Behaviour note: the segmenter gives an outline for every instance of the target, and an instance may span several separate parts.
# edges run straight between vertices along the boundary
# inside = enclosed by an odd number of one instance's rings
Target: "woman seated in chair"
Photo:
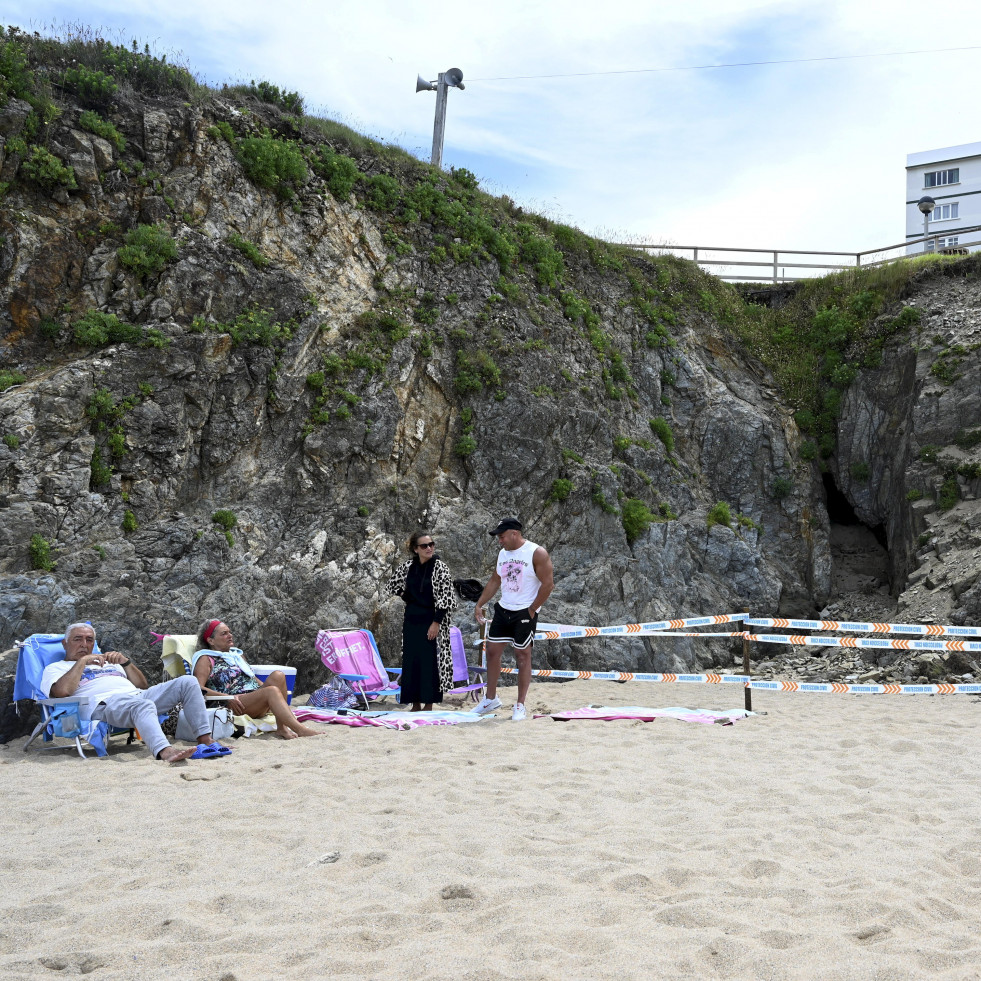
[[[284,739],[321,734],[301,724],[294,715],[287,702],[287,686],[285,676],[281,671],[274,671],[263,684],[259,682],[241,650],[232,646],[233,638],[230,628],[221,620],[209,619],[201,625],[198,635],[198,649],[193,658],[192,673],[199,683],[206,698],[210,695],[234,695],[226,704],[235,715],[248,715],[256,719],[272,712],[278,725],[275,734]]]

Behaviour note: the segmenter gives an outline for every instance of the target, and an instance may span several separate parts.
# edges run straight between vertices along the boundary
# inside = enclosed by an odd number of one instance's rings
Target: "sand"
[[[232,757],[171,767],[152,761],[143,747],[115,748],[108,759],[83,761],[66,751],[21,752],[22,740],[0,748],[3,872],[0,896],[0,976],[14,980],[89,975],[95,979],[192,978],[252,981],[279,978],[479,979],[652,978],[980,978],[981,969],[981,805],[976,764],[978,699],[968,696],[840,696],[754,692],[754,707],[767,713],[726,727],[677,722],[510,722],[509,711],[496,722],[404,732],[326,726],[325,736],[282,743],[271,736],[235,741]],[[584,682],[533,685],[529,705],[539,712],[596,704],[738,708],[741,688]]]

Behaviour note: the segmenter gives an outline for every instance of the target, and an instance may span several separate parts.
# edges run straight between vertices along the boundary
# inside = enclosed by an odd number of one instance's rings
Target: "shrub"
[[[103,107],[109,104],[118,87],[113,77],[99,70],[80,65],[74,68],[67,69],[62,76],[61,83],[66,90],[73,92],[77,95],[79,102],[83,105],[95,108]]]
[[[9,449],[15,450],[19,448],[20,442],[19,437],[15,434],[5,434],[3,438],[4,443]]]
[[[237,517],[231,510],[225,509],[219,509],[212,513],[212,521],[227,531],[229,531],[237,525]]]
[[[783,499],[789,496],[793,489],[793,484],[791,480],[785,477],[778,477],[774,479],[772,486],[772,493],[773,497],[779,500]]]
[[[358,507],[357,514],[361,517],[368,517],[370,514],[370,508],[364,505]]]
[[[264,102],[278,106],[286,112],[301,117],[304,113],[304,101],[298,92],[288,92],[266,81],[257,82],[250,80],[249,93]]]
[[[573,484],[571,480],[563,478],[557,478],[552,484],[550,494],[545,504],[556,502],[560,502],[566,500],[570,495],[573,488]]]
[[[671,427],[667,420],[662,417],[657,417],[648,421],[652,431],[662,443],[669,454],[673,453],[674,449],[674,439]]]
[[[125,148],[125,140],[112,123],[93,111],[87,110],[80,113],[79,124],[82,129],[89,131],[111,143],[120,154]]]
[[[489,354],[484,351],[478,351],[471,355],[461,349],[457,351],[456,360],[457,374],[454,379],[454,386],[460,394],[481,391],[485,385],[493,387],[500,384],[500,370]]]
[[[90,488],[101,487],[107,485],[110,481],[114,472],[112,467],[103,462],[102,456],[100,448],[97,445],[93,451],[90,463]]]
[[[523,261],[533,266],[538,283],[543,287],[552,288],[562,280],[564,266],[562,253],[545,237],[538,235],[533,225],[527,222],[517,224],[517,231],[520,243],[520,256]]]
[[[607,501],[605,496],[599,484],[597,483],[593,485],[592,494],[592,501],[606,513],[611,514],[619,514],[617,508]]]
[[[22,383],[26,380],[26,376],[19,372],[7,369],[0,369],[0,393],[14,385]]]
[[[941,486],[937,501],[938,510],[943,512],[949,510],[954,507],[960,498],[959,486],[956,477],[951,476],[946,479]]]
[[[567,462],[570,460],[580,464],[584,464],[584,457],[569,449],[563,448],[562,453],[563,460]]]
[[[32,569],[44,571],[52,571],[56,564],[52,559],[52,544],[39,534],[35,533],[30,539],[29,552]]]
[[[76,343],[83,346],[97,347],[110,343],[135,343],[142,339],[143,332],[140,327],[120,321],[116,315],[95,310],[89,310],[78,320],[72,324],[72,335]]]
[[[923,496],[923,492],[918,489],[912,489],[907,492],[906,496],[906,500],[910,502],[914,502],[920,500]]]
[[[326,181],[328,189],[334,198],[338,200],[347,200],[358,180],[363,176],[358,169],[355,161],[351,158],[342,154],[338,154],[326,148],[321,148],[319,157],[313,164],[314,171]]]
[[[74,170],[69,166],[65,165],[43,146],[33,146],[29,156],[20,167],[21,173],[30,181],[49,194],[61,187],[72,191],[77,188]]]
[[[401,192],[398,182],[388,175],[378,174],[368,179],[366,183],[365,200],[369,207],[379,211],[393,211],[399,206],[401,199]],[[446,259],[446,249],[440,246],[442,253],[441,261]]]
[[[871,469],[868,463],[864,461],[857,461],[852,463],[850,469],[850,473],[853,479],[860,483],[867,483],[871,475]]]
[[[224,139],[231,147],[235,148],[237,143],[234,131],[229,123],[223,120],[208,128],[206,132],[209,137],[213,139]]]
[[[141,279],[149,275],[159,274],[167,263],[178,256],[177,246],[167,228],[163,224],[151,225],[140,224],[125,235],[125,244],[116,251],[121,264],[135,272]]]
[[[707,517],[707,527],[710,528],[718,523],[727,527],[731,527],[731,514],[729,506],[726,502],[719,501],[709,511]]]
[[[630,498],[623,505],[621,519],[628,543],[632,545],[657,519],[642,500]]]
[[[230,324],[216,325],[216,329],[226,332],[230,335],[234,344],[249,343],[270,347],[289,339],[292,335],[293,322],[283,323],[273,320],[273,310],[253,309],[241,314]]]
[[[811,442],[806,442],[801,445],[799,452],[800,458],[805,461],[810,461],[815,459],[817,455],[817,448],[815,444]]]
[[[41,319],[39,326],[39,332],[43,338],[53,342],[61,335],[61,325],[54,318],[46,317]]]
[[[130,533],[135,532],[138,528],[138,523],[134,513],[132,510],[125,510],[124,517],[121,526],[123,531],[126,533]]]
[[[275,138],[266,130],[262,136],[243,139],[238,145],[237,156],[247,175],[256,185],[274,190],[280,197],[289,198],[293,196],[295,187],[307,179],[308,171],[301,151],[295,144]]]
[[[269,264],[269,260],[256,245],[236,233],[231,233],[227,239],[228,244],[234,248],[251,261],[257,268],[263,268]]]
[[[477,449],[477,443],[475,439],[471,434],[467,433],[460,437],[454,447],[454,452],[459,456],[464,458],[472,454]]]
[[[968,430],[966,429],[959,432],[953,441],[960,447],[965,450],[970,450],[977,446],[981,441],[981,429]]]

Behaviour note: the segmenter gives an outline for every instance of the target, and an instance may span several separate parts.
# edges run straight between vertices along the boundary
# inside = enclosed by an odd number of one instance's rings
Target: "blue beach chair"
[[[13,701],[33,700],[41,707],[42,718],[23,747],[25,752],[38,735],[43,735],[43,742],[50,743],[57,737],[72,740],[80,756],[85,757],[85,745],[91,746],[98,756],[107,756],[107,740],[111,735],[129,733],[128,743],[133,741],[133,730],[110,728],[106,722],[92,721],[90,717],[94,708],[93,699],[78,695],[61,698],[48,698],[41,689],[42,674],[48,665],[64,658],[63,634],[34,634],[21,643],[15,679]],[[93,653],[102,653],[96,643]]]

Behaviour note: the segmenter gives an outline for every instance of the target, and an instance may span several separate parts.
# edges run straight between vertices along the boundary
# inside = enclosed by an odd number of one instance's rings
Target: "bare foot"
[[[171,764],[179,762],[192,756],[195,751],[196,747],[180,749],[174,746],[168,746],[159,754],[159,759]]]
[[[285,740],[297,738],[297,734],[290,729],[282,728],[277,728],[274,734],[280,738]]]
[[[310,736],[315,736],[324,735],[323,731],[314,730],[307,727],[301,727],[302,731],[296,734],[303,737]]]

